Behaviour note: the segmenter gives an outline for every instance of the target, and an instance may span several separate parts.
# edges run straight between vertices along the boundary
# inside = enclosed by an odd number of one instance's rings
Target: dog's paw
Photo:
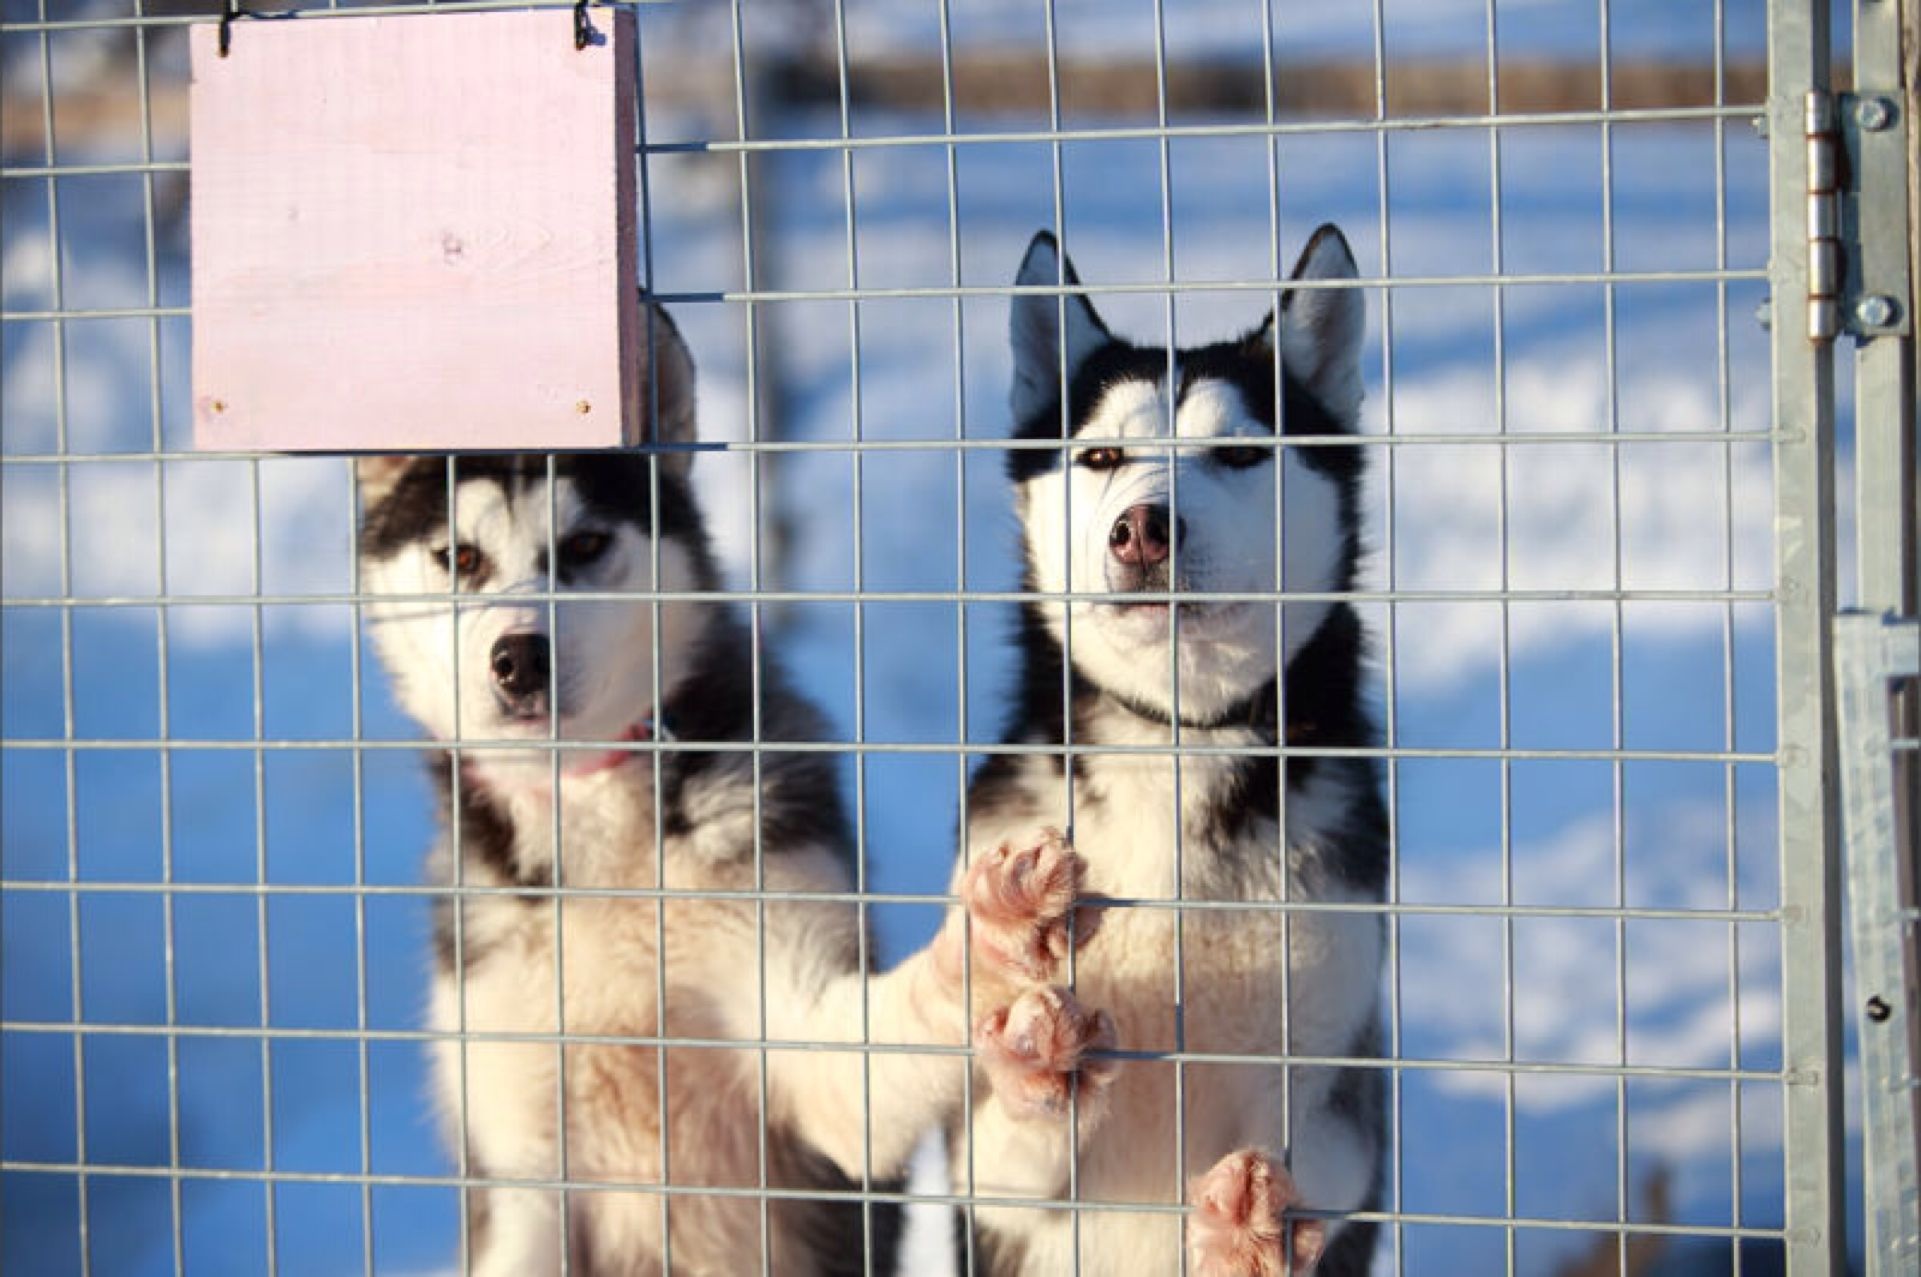
[[[1113,1022],[1105,1011],[1087,1011],[1068,991],[1052,988],[1029,990],[1009,1005],[984,1016],[975,1028],[974,1043],[994,1093],[1015,1117],[1025,1120],[1066,1116],[1078,1077],[1078,1102],[1084,1115],[1096,1108],[1113,1076],[1113,1061],[1085,1058],[1090,1052],[1111,1049],[1116,1041]]]
[[[1192,1277],[1281,1277],[1282,1273],[1307,1274],[1318,1260],[1324,1243],[1324,1227],[1318,1220],[1284,1220],[1283,1211],[1299,1200],[1287,1169],[1260,1150],[1246,1149],[1229,1154],[1191,1183],[1187,1238]],[[1291,1254],[1291,1269],[1285,1260]]]
[[[1057,829],[1045,829],[1025,840],[1007,842],[974,860],[961,880],[960,896],[969,915],[973,954],[989,975],[998,974],[1022,983],[1049,984],[1059,978],[1071,948],[1090,939],[1099,923],[1099,910],[1076,904],[1085,876],[1085,863]]]

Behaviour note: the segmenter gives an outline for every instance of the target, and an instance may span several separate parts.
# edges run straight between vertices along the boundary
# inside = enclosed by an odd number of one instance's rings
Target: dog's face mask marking
[[[1116,340],[1083,297],[1017,297],[1012,324],[1016,369],[1013,403],[1022,437],[1059,440],[1065,400],[1069,446],[1011,454],[1031,582],[1040,592],[1144,596],[1083,600],[1042,610],[1078,671],[1106,689],[1160,715],[1178,711],[1188,723],[1204,723],[1232,710],[1277,673],[1317,628],[1330,606],[1322,599],[1284,604],[1253,598],[1168,600],[1168,594],[1271,595],[1275,590],[1315,593],[1347,588],[1354,554],[1348,459],[1329,449],[1276,448],[1275,340],[1280,342],[1282,428],[1287,435],[1352,432],[1360,401],[1361,298],[1353,289],[1288,293],[1280,313],[1236,341],[1169,353]],[[1354,262],[1338,232],[1324,230],[1308,247],[1295,271],[1298,279],[1353,278]],[[1079,282],[1044,235],[1031,246],[1017,283]]]
[[[584,498],[579,484],[563,472],[555,478],[550,499],[544,474],[456,478],[452,519],[365,562],[365,588],[375,595],[410,596],[371,605],[372,630],[406,709],[441,740],[548,739],[614,740],[633,725],[632,716],[654,703],[653,654],[660,647],[662,687],[674,685],[683,646],[672,633],[657,634],[651,593],[695,589],[696,575],[686,547],[671,535],[656,540],[646,519],[596,508]],[[659,606],[661,629],[669,631],[686,606],[669,603]],[[424,461],[425,479],[445,485],[444,466]],[[648,495],[643,487],[633,498],[643,509]],[[619,597],[571,599],[576,593]]]
[[[628,736],[684,674],[699,605],[657,596],[706,588],[705,552],[681,453],[651,460],[629,452],[542,456],[477,456],[453,460],[428,457],[372,458],[359,463],[365,506],[360,555],[369,626],[404,708],[436,739],[451,742],[533,740],[618,741]],[[655,330],[666,359],[659,389],[664,438],[692,438],[691,364],[670,325]],[[478,750],[467,757],[498,779],[544,780],[553,774],[549,750]],[[562,772],[599,760],[600,751],[560,751]]]

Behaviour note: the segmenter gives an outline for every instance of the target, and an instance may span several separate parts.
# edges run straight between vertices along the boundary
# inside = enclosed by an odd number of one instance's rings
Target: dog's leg
[[[485,1191],[488,1222],[485,1236],[474,1249],[471,1268],[473,1277],[520,1277],[561,1272],[562,1232],[560,1222],[559,1193],[547,1190],[519,1189],[490,1189]]]
[[[984,1016],[975,1029],[976,1053],[991,1089],[974,1108],[970,1129],[974,1150],[975,1193],[985,1196],[1052,1197],[1065,1189],[1077,1143],[1100,1121],[1114,1068],[1112,1061],[1086,1059],[1088,1053],[1112,1048],[1115,1040],[1114,1024],[1104,1011],[1087,1011],[1066,990],[1043,988],[1023,993],[1013,1004]],[[1075,1134],[1070,1134],[1069,1114],[1079,1118]]]
[[[1336,1071],[1331,1069],[1301,1069],[1295,1070],[1291,1167],[1302,1202],[1317,1209],[1349,1212],[1368,1207],[1378,1179],[1378,1128],[1372,1129],[1329,1099]],[[1331,1246],[1346,1224],[1340,1219],[1324,1221],[1326,1245]]]
[[[1278,1160],[1259,1149],[1242,1149],[1226,1156],[1190,1185],[1190,1210],[1187,1229],[1190,1270],[1194,1277],[1273,1277],[1310,1272],[1321,1254],[1325,1237],[1320,1221],[1283,1219],[1283,1212],[1299,1200],[1293,1181]]]
[[[1047,834],[1023,848],[1001,848],[962,871],[959,888],[972,925],[951,914],[931,944],[880,977],[865,975],[851,959],[838,971],[822,972],[821,952],[846,952],[844,937],[855,932],[844,908],[768,908],[768,1035],[780,1039],[960,1049],[968,1043],[968,1012],[964,1002],[965,937],[973,933],[972,981],[978,990],[1013,989],[1056,968],[1071,945],[1094,932],[1094,915],[1085,909],[1071,925],[1083,870],[1079,859],[1056,834]],[[776,1106],[794,1126],[852,1177],[892,1175],[903,1165],[923,1133],[961,1104],[968,1060],[956,1050],[933,1054],[898,1051],[861,1052],[770,1051],[769,1080]]]

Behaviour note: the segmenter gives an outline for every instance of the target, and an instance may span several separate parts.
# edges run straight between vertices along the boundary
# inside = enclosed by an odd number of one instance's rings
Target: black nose
[[[1109,536],[1110,552],[1123,563],[1139,566],[1151,566],[1164,563],[1170,554],[1169,513],[1167,506],[1155,504],[1140,504],[1129,508],[1112,526]],[[1176,527],[1174,540],[1178,541],[1184,529],[1184,520]]]
[[[548,691],[550,675],[550,648],[546,636],[535,633],[521,633],[502,636],[493,644],[489,663],[496,687],[504,697],[516,701],[523,701]]]

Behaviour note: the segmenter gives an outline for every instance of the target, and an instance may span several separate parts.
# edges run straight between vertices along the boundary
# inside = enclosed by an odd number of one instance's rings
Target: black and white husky
[[[820,722],[753,642],[720,586],[681,453],[363,459],[361,564],[372,632],[402,704],[446,750],[432,768],[445,826],[435,874],[456,891],[440,911],[431,1009],[437,1101],[470,1178],[506,1182],[469,1193],[471,1271],[486,1277],[617,1274],[760,1272],[764,1255],[781,1275],[891,1273],[899,1218],[891,1205],[820,1194],[882,1184],[962,1096],[964,1056],[822,1050],[820,1043],[965,1044],[958,923],[884,977],[865,972],[851,874],[851,836],[827,754],[749,748],[752,742],[822,741]],[[1077,862],[1057,851],[1036,875],[1032,858],[986,859],[965,886],[994,909],[976,926],[978,971],[1063,949]],[[650,307],[655,436],[679,444],[694,439],[693,365],[670,321]]]
[[[1129,903],[1109,910],[1072,967],[1074,995],[1113,1019],[1092,1029],[1072,999],[1035,1000],[984,1020],[976,1041],[987,1066],[971,1119],[952,1133],[956,1182],[983,1196],[1025,1200],[976,1211],[976,1262],[995,1276],[1069,1272],[1101,1273],[1174,1273],[1184,1243],[1191,1273],[1212,1277],[1301,1272],[1364,1274],[1374,1245],[1372,1225],[1281,1216],[1286,1207],[1343,1213],[1375,1205],[1384,1137],[1379,1070],[1337,1063],[1378,1054],[1382,920],[1387,838],[1379,778],[1370,759],[1313,752],[1374,743],[1362,697],[1363,627],[1347,602],[1274,596],[1349,591],[1356,578],[1362,448],[1326,441],[1357,429],[1364,308],[1350,251],[1337,229],[1323,226],[1306,246],[1293,278],[1336,286],[1287,290],[1281,309],[1240,339],[1170,352],[1113,336],[1083,295],[1017,294],[1012,312],[1017,438],[1065,443],[1010,451],[1030,592],[1019,634],[1021,671],[1005,742],[1043,749],[994,755],[973,779],[968,802],[970,857],[1046,822],[1070,820],[1086,891]],[[1045,232],[1032,242],[1016,282],[1052,286],[1079,282]],[[1064,1079],[1078,1075],[1078,1132],[1069,1135]],[[1075,1200],[1102,1205],[1079,1213],[1031,1204],[1066,1198],[1072,1173]],[[1112,1032],[1119,1056],[1080,1060],[1091,1041]],[[1180,1072],[1165,1058],[1129,1060],[1130,1051],[1191,1056]],[[1058,961],[1032,970],[1036,980],[1065,979]],[[1118,1203],[1163,1204],[1159,1212],[1112,1210]],[[1323,440],[1276,448],[1275,434]],[[1286,1068],[1249,1057],[1312,1058]]]

